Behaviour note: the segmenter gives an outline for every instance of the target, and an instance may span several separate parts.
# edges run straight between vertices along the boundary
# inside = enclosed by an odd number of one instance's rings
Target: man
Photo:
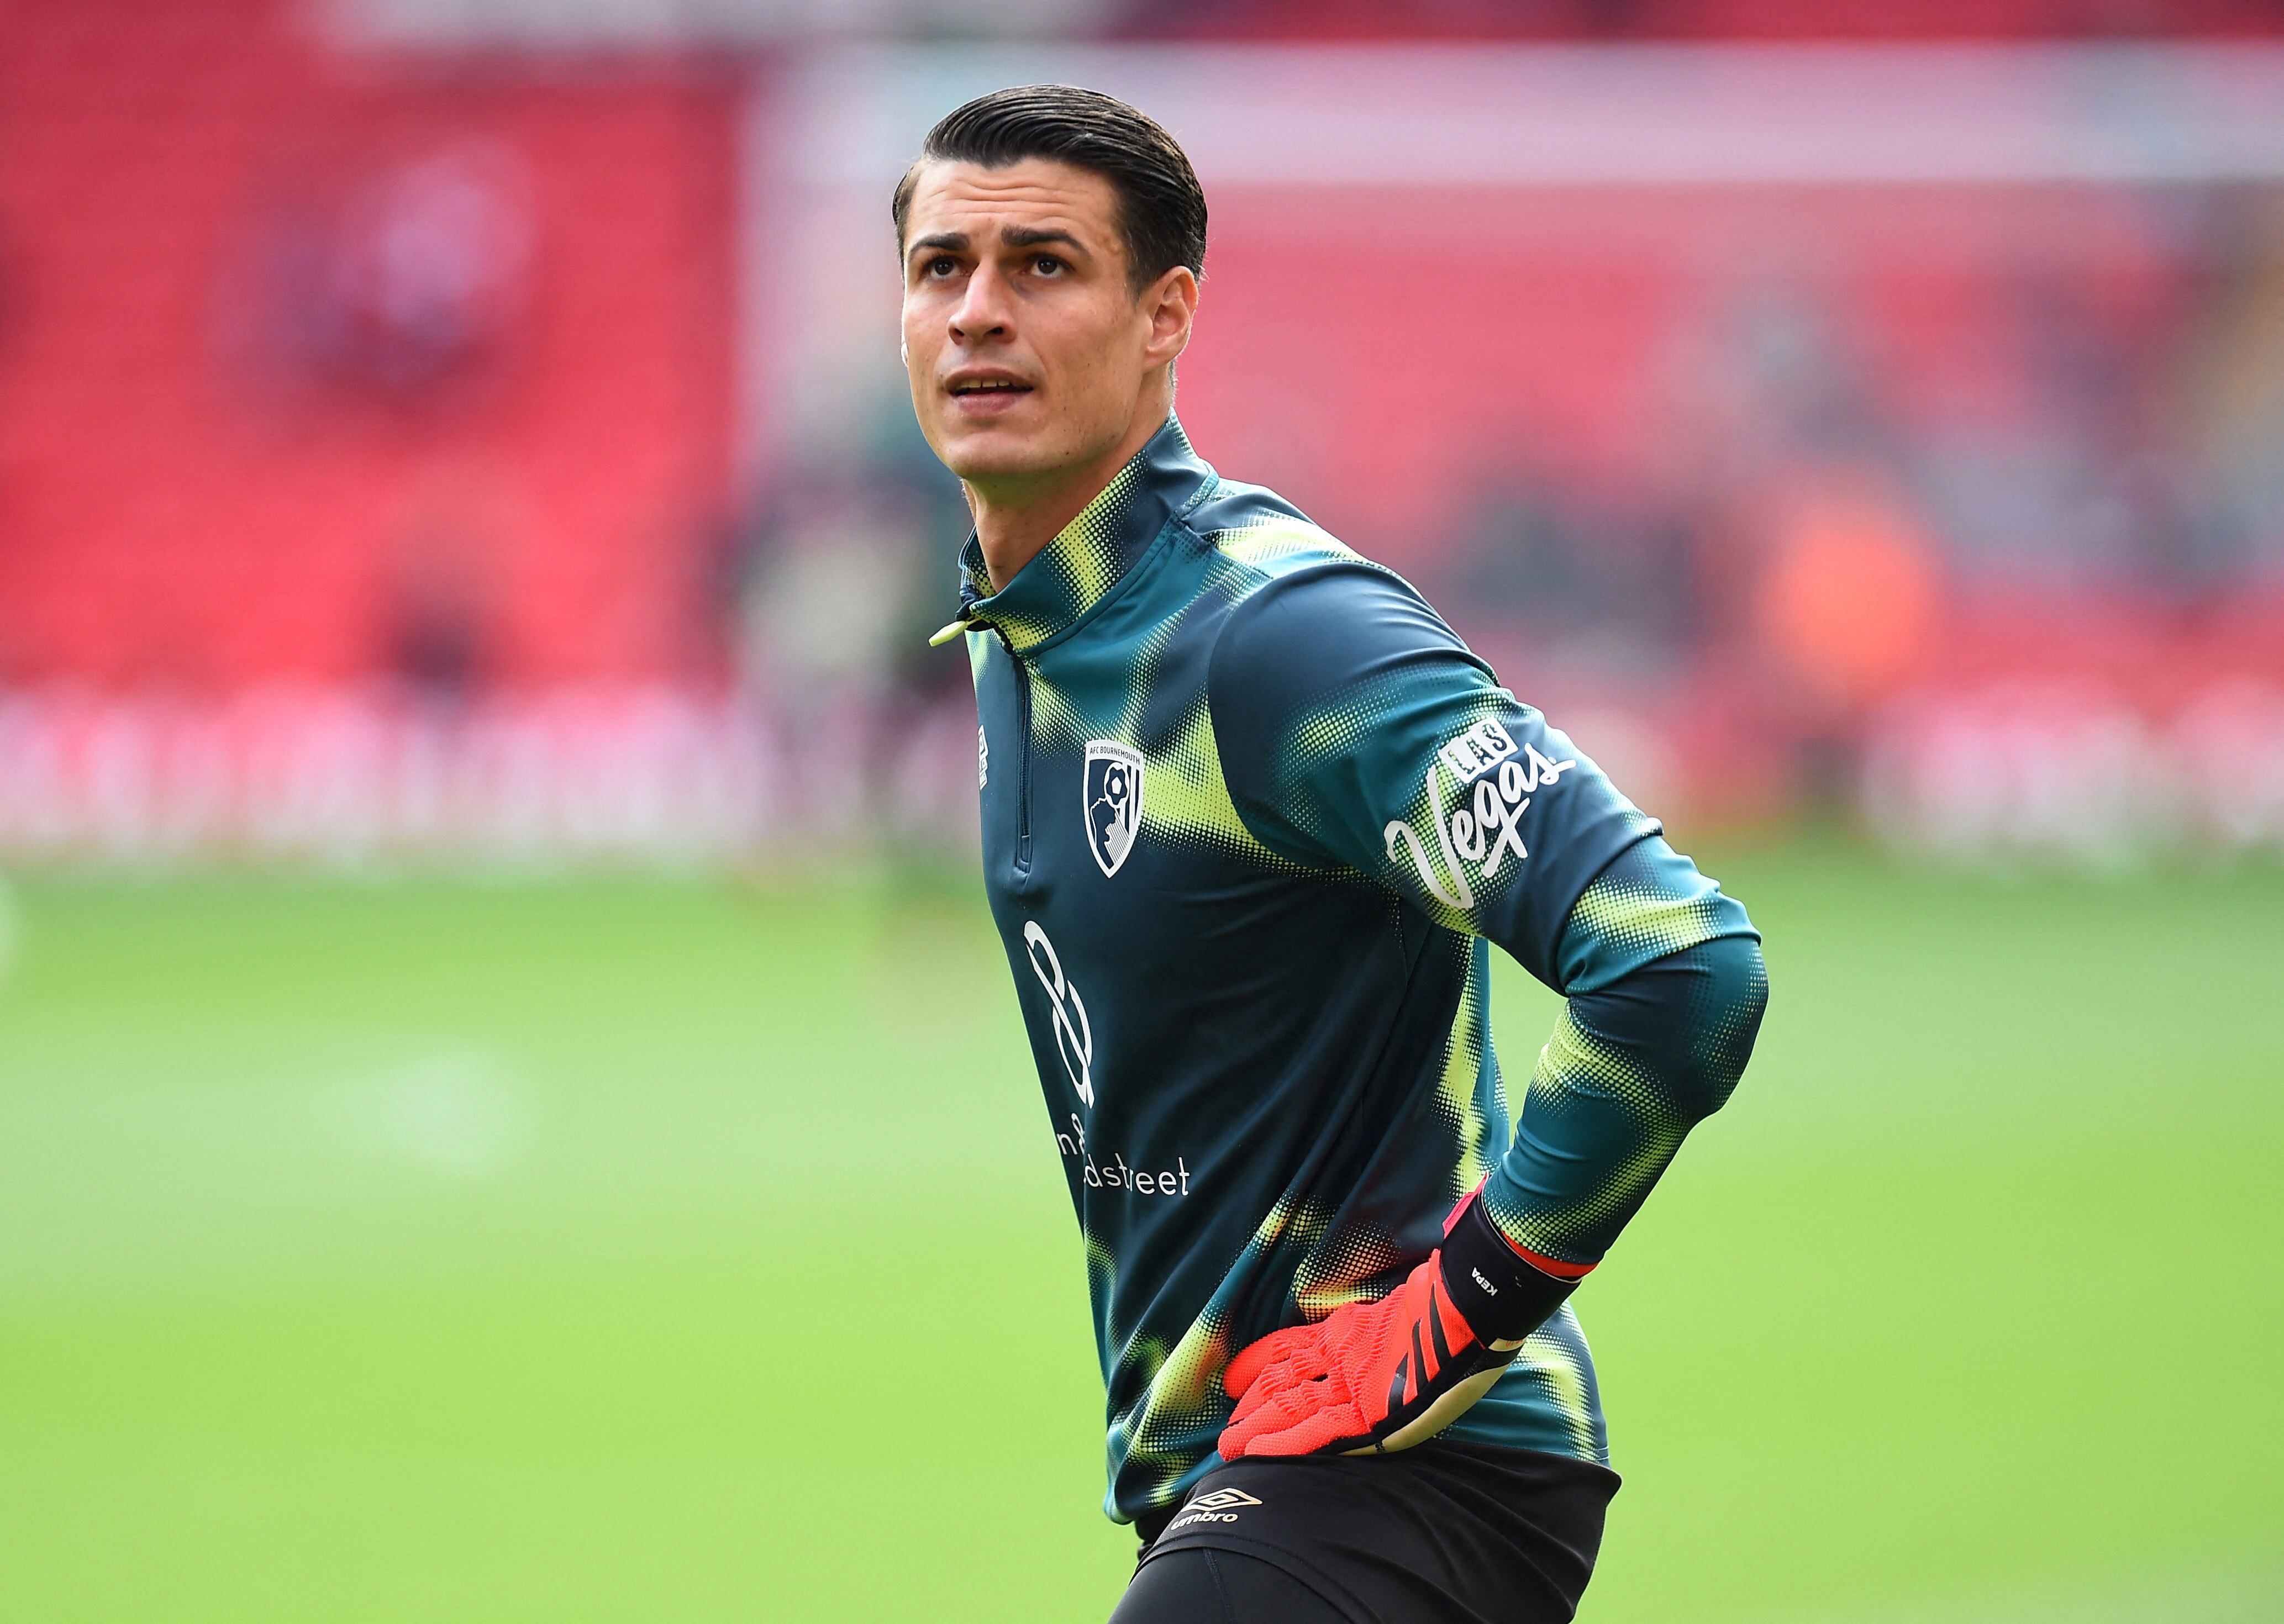
[[[1195,454],[1173,416],[1174,369],[1196,316],[1208,215],[1179,146],[1139,112],[1095,92],[1038,86],[986,96],[944,118],[896,192],[906,365],[920,426],[972,504],[958,619],[976,681],[984,865],[1083,1236],[1107,1401],[1108,1514],[1138,1526],[1145,1550],[1115,1620],[1565,1620],[1577,1606],[1614,1489],[1589,1353],[1565,1299],[1635,1211],[1691,1124],[1725,1101],[1749,1055],[1766,993],[1753,927],[1565,738],[1508,692],[1404,582],[1350,551],[1271,492],[1224,480]],[[1487,1024],[1488,940],[1568,997],[1513,1130]]]

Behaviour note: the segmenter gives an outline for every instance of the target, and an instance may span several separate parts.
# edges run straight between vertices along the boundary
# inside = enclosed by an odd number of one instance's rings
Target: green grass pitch
[[[1131,1542],[1100,1519],[1099,1414],[1077,1245],[1001,957],[971,877],[921,876],[834,883],[19,878],[0,969],[0,1619],[31,1621],[1099,1620],[1128,1571]],[[1768,932],[1774,999],[1760,1055],[1730,1110],[1705,1127],[1581,1302],[1626,1475],[1585,1624],[2139,1624],[2284,1618],[2284,870],[2162,872],[2093,879],[1928,877],[1843,849],[1792,848],[1711,863]],[[1552,1000],[1504,965],[1498,1029],[1511,1075],[1527,1072]]]

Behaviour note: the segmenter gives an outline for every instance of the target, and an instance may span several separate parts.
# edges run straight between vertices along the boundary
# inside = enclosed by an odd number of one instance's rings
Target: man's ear
[[[1152,324],[1146,352],[1152,366],[1170,364],[1185,350],[1192,334],[1200,293],[1199,279],[1187,267],[1177,266],[1165,272],[1145,291],[1138,302]]]

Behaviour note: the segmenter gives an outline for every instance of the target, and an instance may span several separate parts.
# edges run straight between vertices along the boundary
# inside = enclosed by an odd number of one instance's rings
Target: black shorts
[[[1248,1458],[1209,1472],[1181,1506],[1138,1528],[1146,1542],[1135,1575],[1110,1624],[1568,1624],[1594,1566],[1607,1504],[1620,1484],[1616,1474],[1592,1464],[1545,1453],[1435,1440],[1393,1456]]]

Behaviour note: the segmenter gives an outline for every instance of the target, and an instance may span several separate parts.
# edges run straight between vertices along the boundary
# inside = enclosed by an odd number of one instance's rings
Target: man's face
[[[1185,269],[1171,270],[1138,297],[1130,285],[1113,186],[1099,175],[1053,161],[1028,160],[1003,168],[932,161],[920,172],[907,216],[904,237],[903,327],[910,384],[919,425],[937,456],[963,480],[1019,479],[1082,466],[1115,451],[1127,434],[1154,371],[1173,359],[1186,340],[1195,288]]]

